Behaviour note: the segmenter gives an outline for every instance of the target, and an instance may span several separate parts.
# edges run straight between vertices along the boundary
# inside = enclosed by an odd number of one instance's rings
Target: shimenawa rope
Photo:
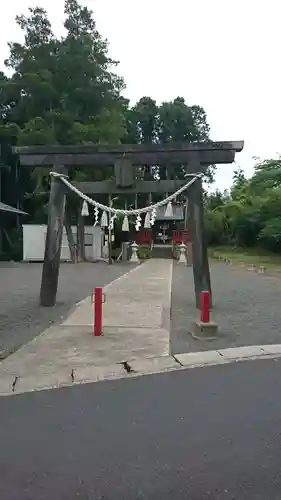
[[[198,173],[186,174],[187,177],[193,177],[190,181],[180,188],[174,193],[162,200],[153,205],[149,205],[149,206],[138,209],[133,209],[129,210],[123,209],[117,209],[104,205],[89,197],[83,193],[78,189],[68,180],[66,175],[51,171],[49,175],[58,179],[66,185],[69,189],[75,193],[82,199],[88,203],[101,210],[105,211],[110,214],[127,216],[134,215],[140,215],[144,213],[155,211],[160,207],[166,205],[173,200],[187,189],[197,180],[203,177],[203,173]]]

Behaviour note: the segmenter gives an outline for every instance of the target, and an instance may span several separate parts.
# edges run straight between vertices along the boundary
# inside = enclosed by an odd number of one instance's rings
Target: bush
[[[269,219],[266,223],[265,227],[260,231],[258,238],[264,248],[271,251],[280,252],[281,248],[281,217],[276,217]]]
[[[151,250],[150,246],[144,245],[143,245],[139,247],[137,251],[138,258],[141,260],[143,260],[151,258]]]
[[[214,211],[206,210],[205,215],[205,226],[207,238],[208,245],[218,245],[223,243],[223,238],[225,235],[224,230],[224,226],[223,217],[222,213],[218,211]]]

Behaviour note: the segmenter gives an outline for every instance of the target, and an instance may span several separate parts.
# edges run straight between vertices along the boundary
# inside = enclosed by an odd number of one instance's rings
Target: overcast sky
[[[94,9],[98,30],[110,41],[110,55],[120,61],[119,72],[124,76],[127,86],[126,95],[134,102],[144,95],[153,97],[158,103],[183,95],[189,105],[198,104],[205,108],[211,128],[211,139],[216,140],[245,140],[245,150],[237,156],[237,164],[244,168],[247,175],[251,174],[254,162],[252,156],[264,158],[275,157],[281,150],[281,129],[279,125],[281,112],[280,59],[280,23],[281,5],[279,0],[258,1],[253,0],[164,0],[87,0],[80,2]],[[47,9],[56,34],[62,34],[63,0],[11,0],[2,4],[0,23],[0,63],[8,56],[7,41],[21,39],[14,20],[16,14],[26,12],[29,6],[41,5]],[[219,167],[216,183],[219,188],[227,188],[230,184],[234,166]]]

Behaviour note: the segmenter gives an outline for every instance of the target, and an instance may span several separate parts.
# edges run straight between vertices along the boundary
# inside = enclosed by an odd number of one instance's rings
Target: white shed
[[[37,261],[39,262],[44,260],[45,244],[47,229],[47,225],[41,225],[30,224],[26,225],[23,225],[23,261]],[[87,259],[92,260],[100,259],[101,257],[103,237],[103,230],[98,226],[85,226],[85,254]],[[71,259],[68,243],[66,232],[64,227],[63,233],[61,253],[61,261],[70,261]],[[75,243],[76,242],[77,232],[77,227],[72,225],[72,230]]]

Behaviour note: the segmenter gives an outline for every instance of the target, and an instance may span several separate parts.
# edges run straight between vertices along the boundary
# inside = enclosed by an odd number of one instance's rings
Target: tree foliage
[[[234,172],[233,183],[229,193],[224,194],[217,192],[209,196],[206,201],[207,221],[207,226],[210,243],[219,244],[227,244],[243,246],[261,246],[269,251],[281,252],[281,158],[257,161],[252,178],[246,179],[244,172],[240,168]]]
[[[46,11],[40,7],[30,8],[27,16],[20,15],[15,19],[25,37],[23,43],[9,42],[10,55],[5,63],[10,75],[0,72],[0,137],[2,166],[0,201],[20,207],[31,214],[31,222],[45,222],[49,185],[48,169],[38,167],[33,170],[19,168],[18,159],[10,152],[13,145],[81,144],[100,143],[164,144],[173,141],[205,141],[209,139],[210,131],[205,110],[198,105],[190,105],[181,97],[159,104],[149,96],[143,96],[132,106],[124,96],[125,82],[118,72],[118,62],[110,58],[107,41],[98,31],[93,14],[88,8],[79,4],[78,0],[65,0],[64,36],[59,38],[53,32]],[[273,251],[281,251],[281,158],[257,161],[252,177],[248,179],[239,167],[234,173],[230,191],[205,194],[207,232],[210,243],[253,246],[260,245]],[[138,169],[141,178],[183,178],[185,172],[182,165],[155,166]],[[87,169],[82,168],[72,169],[71,176],[77,180],[101,180],[111,176],[111,168]],[[70,205],[75,209],[78,201],[70,196]],[[8,222],[6,228],[11,236],[14,224]],[[208,172],[210,181],[214,172],[211,167]]]
[[[206,141],[210,135],[205,110],[197,105],[188,105],[183,98],[178,97],[171,101],[158,104],[149,96],[143,97],[133,106],[124,97],[125,82],[118,72],[118,61],[112,60],[108,50],[108,42],[98,31],[93,14],[87,7],[81,5],[78,0],[65,0],[64,36],[58,37],[54,34],[45,9],[38,6],[30,8],[27,15],[17,15],[16,21],[23,34],[23,43],[9,42],[10,53],[5,63],[10,75],[0,72],[0,138],[2,162],[6,167],[1,169],[2,179],[0,196],[2,201],[19,206],[31,214],[33,221],[45,222],[46,216],[46,205],[49,186],[48,172],[45,168],[19,169],[16,158],[11,155],[11,146],[17,145],[73,144],[164,143],[171,141]],[[181,164],[172,168],[168,165],[160,169],[157,165],[152,168],[146,167],[140,171],[142,175],[152,178],[183,178],[184,172]],[[93,169],[74,168],[71,173],[73,179],[100,180],[111,176],[111,168]]]

